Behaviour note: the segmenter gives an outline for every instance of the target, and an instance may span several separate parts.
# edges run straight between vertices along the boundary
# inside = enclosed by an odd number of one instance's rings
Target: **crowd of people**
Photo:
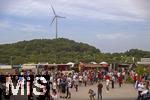
[[[135,88],[138,92],[138,96],[137,99],[140,100],[143,98],[148,98],[145,94],[149,93],[149,81],[144,79],[144,77],[139,77],[137,73],[132,70],[126,70],[124,69],[119,71],[115,70],[110,71],[102,70],[96,70],[90,69],[92,70],[86,70],[79,72],[72,71],[71,73],[63,73],[60,71],[55,71],[43,70],[42,74],[39,75],[35,75],[32,71],[23,72],[23,71],[19,74],[21,75],[9,75],[5,76],[6,80],[5,82],[0,81],[2,82],[0,83],[13,83],[17,85],[23,85],[27,84],[30,88],[27,95],[29,100],[32,100],[33,96],[33,87],[35,79],[36,76],[41,77],[41,76],[45,78],[47,82],[43,82],[39,80],[38,83],[44,86],[45,86],[44,91],[43,88],[39,90],[39,91],[44,94],[40,94],[40,95],[36,97],[39,100],[59,100],[60,97],[63,100],[70,99],[73,94],[72,95],[71,90],[76,90],[74,91],[78,92],[80,87],[83,86],[87,87],[87,85],[91,85],[96,84],[97,86],[97,93],[96,90],[91,89],[90,88],[88,93],[89,95],[89,99],[91,100],[95,100],[97,94],[97,96],[98,100],[102,100],[102,92],[104,87],[103,84],[105,84],[106,88],[106,93],[110,93],[109,92],[112,87],[113,90],[116,86],[116,83],[118,87],[122,87],[122,83],[123,85],[127,80],[128,77],[131,77],[133,79]],[[10,84],[6,87],[6,90],[8,89],[8,90],[6,94],[9,99],[12,94],[11,89],[9,89],[11,86]],[[2,74],[0,77],[1,78],[0,80],[2,80]],[[2,95],[2,93],[0,90],[0,95]],[[146,100],[146,99],[142,99],[144,100]]]

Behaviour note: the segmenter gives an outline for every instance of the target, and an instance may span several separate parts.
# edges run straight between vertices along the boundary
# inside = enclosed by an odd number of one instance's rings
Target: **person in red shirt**
[[[136,83],[137,78],[135,74],[134,73],[133,78],[134,83]]]
[[[110,80],[110,76],[107,74],[105,78],[105,80]]]
[[[139,79],[141,83],[143,79],[141,75]]]
[[[99,80],[103,80],[103,76],[101,72],[99,72],[98,75]]]
[[[121,87],[122,83],[122,79],[123,81],[122,76],[122,75],[119,77],[118,78],[119,87]]]

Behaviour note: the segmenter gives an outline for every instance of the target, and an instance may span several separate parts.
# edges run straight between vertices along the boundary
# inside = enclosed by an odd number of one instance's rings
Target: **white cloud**
[[[141,17],[146,18],[148,18],[149,20],[150,14],[149,10],[150,8],[150,0],[132,0],[132,3],[134,6],[139,12]]]
[[[118,40],[123,39],[127,39],[132,38],[132,36],[126,33],[109,33],[111,34],[105,33],[107,34],[101,33],[103,34],[98,34],[96,35],[99,40],[113,40],[120,39]]]
[[[115,41],[113,40],[118,41],[122,41],[131,40],[129,41],[137,40],[134,42],[138,42],[136,41],[144,39],[149,40],[150,38],[150,30],[144,30],[146,31],[143,30],[142,32],[138,32],[133,34],[132,32],[120,32],[116,33],[118,32],[114,33],[113,32],[109,33],[100,33],[96,35],[97,39],[100,40],[106,40]]]
[[[5,21],[1,21],[0,26],[1,31],[4,30],[5,31],[6,30],[10,30],[15,32],[28,33],[39,33],[39,32],[43,33],[47,32],[46,29],[45,27],[44,29],[44,27],[40,25],[36,25],[32,24],[33,25],[26,23],[21,23],[15,22]]]
[[[42,6],[45,6],[41,4],[40,6],[40,3],[38,1],[34,0],[15,0],[12,2],[11,0],[11,5],[9,2],[5,4],[7,6],[4,7],[4,11],[9,14],[13,15],[26,16],[33,16],[38,14],[38,11],[40,13],[43,11],[40,11],[46,9]]]
[[[63,23],[64,26],[58,27],[59,29],[59,35],[62,35],[60,33],[70,33],[68,37],[75,40],[80,41],[91,43],[93,41],[94,46],[97,41],[97,47],[101,48],[101,47],[105,48],[109,51],[119,50],[123,48],[127,49],[137,47],[148,48],[150,37],[149,25],[150,15],[149,8],[150,0],[1,0],[0,7],[0,18],[5,18],[0,20],[0,27],[1,41],[8,41],[8,36],[11,37],[10,42],[12,42],[12,37],[14,37],[14,41],[22,39],[27,39],[42,38],[40,37],[46,38],[54,36],[55,30],[55,25],[52,26],[50,31],[50,26],[46,25],[51,21],[54,16],[52,10],[50,6],[50,2],[51,2],[56,11],[57,14],[63,16],[67,17],[67,20],[74,19],[65,24]],[[85,20],[87,23],[81,23],[81,20]],[[90,34],[94,32],[99,34],[96,35]],[[116,22],[118,21],[129,21],[127,22]],[[84,33],[88,36],[82,37]],[[85,28],[87,25],[88,30]],[[80,23],[76,23],[77,20]],[[2,35],[4,34],[6,38]],[[97,37],[95,40],[95,35]],[[103,46],[106,45],[107,47]]]
[[[0,26],[0,44],[9,43],[20,41],[25,40],[31,40],[36,38],[37,39],[48,38],[52,38],[54,34],[50,34],[49,30],[46,27],[39,25],[28,23],[22,23],[14,22],[6,21],[2,21],[0,20],[1,21]]]
[[[134,34],[130,32],[126,32],[122,33],[124,32],[117,33],[113,33],[107,34],[109,33],[103,34],[105,33],[99,34],[97,34],[97,39],[95,44],[94,45],[104,52],[117,52],[126,51],[130,49],[135,48],[146,50],[150,50],[149,43],[150,37],[149,31],[145,32],[147,31],[143,31],[142,33],[138,33]]]
[[[129,21],[142,21],[150,17],[144,16],[141,15],[143,14],[139,8],[135,7],[133,0],[93,0],[94,1],[88,0],[53,0],[51,3],[52,3],[58,14],[62,14],[68,16],[72,18],[78,18],[80,17],[86,19],[88,18],[97,20],[110,20]],[[50,6],[50,1],[48,0],[40,1],[42,0],[15,0],[12,2],[11,0],[11,4],[8,5],[10,6],[6,6],[4,10],[6,14],[7,13],[8,13],[12,15],[24,16],[29,17],[33,17],[38,16],[36,17],[47,16],[53,16],[52,11]],[[144,10],[146,9],[141,9]]]

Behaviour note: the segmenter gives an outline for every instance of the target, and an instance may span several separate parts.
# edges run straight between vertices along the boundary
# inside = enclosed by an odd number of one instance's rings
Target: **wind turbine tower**
[[[53,9],[54,17],[51,23],[52,24],[53,24],[55,20],[55,23],[56,27],[55,25],[56,31],[56,40],[58,37],[58,19],[61,18],[66,18],[58,15],[57,15],[52,5],[51,4],[52,11]]]

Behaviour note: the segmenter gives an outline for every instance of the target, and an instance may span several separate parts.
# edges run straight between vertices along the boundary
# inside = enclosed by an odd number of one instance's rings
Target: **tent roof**
[[[109,64],[106,62],[102,62],[99,64]]]

